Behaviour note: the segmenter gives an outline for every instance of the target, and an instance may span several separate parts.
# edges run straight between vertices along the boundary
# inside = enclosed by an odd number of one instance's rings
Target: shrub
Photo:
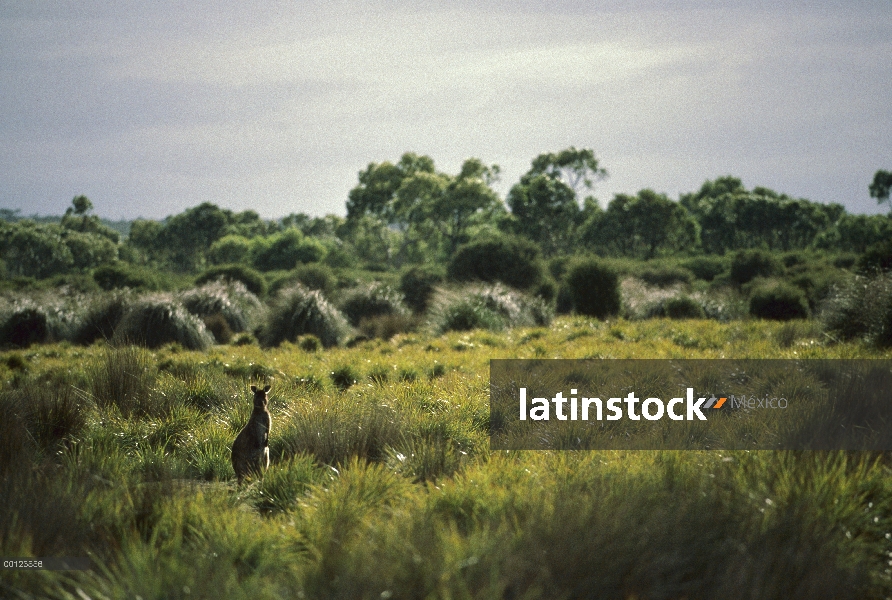
[[[330,267],[324,264],[312,263],[299,266],[293,270],[295,279],[309,289],[314,290],[318,290],[327,296],[335,289],[337,281]]]
[[[9,345],[22,348],[27,347],[35,343],[43,343],[50,340],[50,329],[46,312],[40,308],[32,307],[26,307],[13,312],[0,327],[0,345]]]
[[[196,286],[221,279],[230,282],[239,281],[252,293],[259,297],[263,297],[266,293],[267,286],[266,281],[262,275],[257,271],[244,265],[238,264],[228,264],[210,268],[205,271],[195,279]]]
[[[759,250],[744,250],[736,253],[732,259],[730,269],[730,277],[733,282],[743,285],[757,277],[770,277],[782,273],[782,266],[775,256],[767,252]]]
[[[834,287],[842,283],[850,274],[822,263],[815,264],[808,264],[798,265],[792,269],[787,278],[791,283],[802,290],[805,294],[810,307],[813,311],[828,295]]]
[[[459,248],[448,265],[447,273],[449,278],[455,281],[501,282],[509,286],[523,290],[532,289],[541,283],[546,271],[537,245],[527,239],[508,237],[500,237],[472,242]]]
[[[216,265],[242,263],[248,259],[251,249],[251,243],[249,239],[243,236],[237,235],[226,235],[212,243],[208,251],[208,258],[210,262]]]
[[[406,315],[408,311],[399,293],[389,286],[376,282],[374,282],[347,292],[339,307],[353,326],[358,326],[361,320],[386,315]]]
[[[757,287],[752,293],[750,298],[749,311],[752,316],[763,319],[780,320],[803,319],[808,317],[809,309],[804,293],[798,288],[783,282],[773,282]]]
[[[227,283],[219,280],[213,283],[208,283],[199,288],[187,291],[181,294],[180,298],[183,305],[191,314],[204,318],[219,316],[223,318],[231,333],[236,333],[249,330],[253,327],[254,321],[262,308],[260,301],[253,293],[249,292],[245,285],[239,281]]]
[[[349,325],[343,315],[328,302],[318,290],[309,290],[299,284],[281,291],[271,306],[266,324],[259,333],[260,341],[269,346],[279,345],[284,341],[294,341],[301,335],[310,334],[317,336],[325,347],[337,346],[350,332]]]
[[[328,298],[337,287],[337,279],[329,266],[322,263],[309,263],[311,264],[300,265],[291,271],[281,272],[275,275],[272,273],[266,274],[270,281],[268,293],[272,295],[280,290],[298,283],[311,290],[319,290]]]
[[[103,297],[95,301],[78,327],[73,337],[73,341],[78,344],[89,345],[98,339],[111,340],[118,325],[128,309],[131,299],[126,293],[114,293]]]
[[[857,259],[857,270],[860,274],[869,276],[892,271],[892,240],[887,240],[873,245],[867,248],[865,252]]]
[[[859,338],[882,347],[892,346],[892,274],[887,273],[873,278],[856,277],[848,283],[836,287],[823,306],[822,319],[828,332],[844,340]]]
[[[724,272],[726,268],[725,261],[717,257],[703,256],[697,256],[681,263],[681,266],[693,273],[695,278],[706,281],[711,281]]]
[[[693,278],[693,274],[688,270],[684,268],[676,266],[657,266],[642,269],[637,275],[639,279],[650,285],[661,287],[668,287],[677,284],[689,284]]]
[[[98,267],[93,272],[93,278],[102,289],[107,291],[124,288],[148,290],[157,290],[161,288],[161,283],[157,275],[149,271],[128,265],[124,263],[117,263]]]
[[[617,274],[598,259],[594,258],[583,258],[575,261],[569,268],[566,276],[565,283],[573,303],[574,310],[581,314],[602,319],[619,313],[621,306],[620,288]]]
[[[832,264],[836,267],[842,269],[850,269],[856,264],[859,257],[855,254],[849,253],[844,253],[836,256],[833,260]]]
[[[444,277],[440,270],[429,267],[413,267],[404,273],[400,280],[400,290],[404,297],[405,303],[417,314],[423,313],[427,310],[429,302],[434,292],[436,286],[442,282]]]
[[[188,349],[197,350],[204,350],[213,344],[213,339],[202,321],[197,317],[191,314],[180,304],[167,295],[157,295],[143,298],[132,305],[122,318],[114,333],[113,342],[118,345],[125,344],[134,344],[150,348],[157,348],[163,345],[174,342]]]
[[[699,302],[687,295],[683,295],[666,299],[662,304],[661,309],[662,315],[672,319],[701,319],[706,317],[705,311]]]

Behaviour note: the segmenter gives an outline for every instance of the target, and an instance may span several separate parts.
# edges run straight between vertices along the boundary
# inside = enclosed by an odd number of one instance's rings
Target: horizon
[[[429,1],[406,6],[387,0],[348,2],[249,2],[223,7],[203,1],[184,6],[166,2],[155,5],[33,2],[0,10],[0,207],[34,216],[62,215],[75,195],[90,197],[96,214],[110,220],[161,219],[207,201],[234,212],[253,210],[269,221],[292,213],[345,215],[347,194],[369,162],[396,162],[407,150],[433,157],[437,169],[453,175],[470,156],[503,167],[497,191],[502,200],[538,154],[574,146],[592,149],[610,176],[592,191],[603,207],[615,196],[650,188],[673,199],[725,174],[740,178],[748,190],[760,186],[818,203],[841,203],[850,214],[886,214],[888,208],[869,197],[868,186],[876,170],[892,168],[892,113],[885,82],[892,80],[892,16],[885,1],[838,3],[683,2],[668,9],[654,2],[610,3],[596,8],[582,2],[457,2],[444,9]]]

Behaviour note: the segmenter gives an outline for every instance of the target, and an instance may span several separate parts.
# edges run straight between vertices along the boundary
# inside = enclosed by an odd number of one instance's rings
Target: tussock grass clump
[[[78,328],[82,305],[87,301],[86,297],[72,288],[64,286],[57,289],[49,289],[26,295],[19,294],[0,302],[0,346],[7,346],[25,348],[32,345],[70,340]]]
[[[258,298],[239,281],[230,282],[216,281],[182,293],[180,299],[184,307],[192,314],[202,319],[217,341],[221,343],[229,342],[233,334],[252,330],[264,308]]]
[[[300,405],[286,420],[276,419],[278,434],[274,431],[270,443],[271,458],[276,462],[304,454],[312,455],[318,463],[331,465],[345,464],[352,457],[373,461],[381,461],[386,458],[387,448],[397,446],[402,439],[403,434],[399,416],[393,408],[357,397],[348,403],[335,396],[320,399],[309,405]]]
[[[406,303],[417,315],[425,312],[437,286],[442,283],[445,274],[439,269],[431,267],[414,267],[403,273],[400,279],[400,288]]]
[[[408,310],[405,305],[401,293],[389,286],[376,281],[346,292],[344,299],[340,303],[340,308],[349,321],[354,326],[358,326],[362,320],[387,315],[408,315]]]
[[[167,295],[147,296],[135,302],[124,315],[115,331],[113,342],[118,345],[127,344],[135,344],[149,348],[158,348],[166,344],[175,343],[192,350],[203,350],[212,345],[214,340],[201,320],[187,311],[183,306]]]
[[[337,346],[349,335],[350,327],[343,315],[326,300],[320,291],[308,289],[301,285],[296,285],[281,291],[273,302],[268,315],[267,322],[260,332],[260,341],[267,346],[276,346],[285,341],[295,341],[299,336],[307,334],[315,335],[325,347]]]
[[[892,346],[892,274],[886,273],[873,278],[856,277],[848,284],[835,288],[823,306],[821,317],[827,331],[834,336],[842,340],[862,339],[870,343],[883,347]]]
[[[125,292],[117,292],[106,295],[98,296],[91,302],[86,314],[76,329],[72,341],[79,344],[88,345],[98,340],[112,341],[115,331],[133,301],[132,296]]]
[[[143,349],[131,346],[105,348],[87,367],[88,378],[90,385],[88,392],[100,410],[117,409],[124,416],[139,416],[162,413],[164,408],[155,402],[155,385],[157,377],[156,365],[149,353]]]
[[[548,325],[553,317],[553,309],[542,299],[527,296],[520,292],[497,284],[490,286],[473,286],[461,288],[439,289],[434,299],[430,312],[430,322],[436,332],[441,333],[449,331],[466,331],[474,329],[485,329],[497,331],[512,327]]]
[[[207,283],[221,280],[229,283],[240,282],[253,294],[259,297],[263,297],[266,293],[267,289],[267,283],[263,276],[257,271],[251,268],[241,264],[227,264],[209,268],[201,274],[195,280],[195,284],[201,286]]]
[[[44,343],[50,341],[51,333],[46,312],[39,307],[23,307],[8,315],[0,328],[0,345],[26,348],[36,343]]]
[[[317,290],[323,293],[326,297],[330,297],[337,287],[337,278],[329,265],[318,263],[310,263],[301,265],[272,279],[269,288],[269,294],[274,294],[282,289],[298,283],[311,290]]]

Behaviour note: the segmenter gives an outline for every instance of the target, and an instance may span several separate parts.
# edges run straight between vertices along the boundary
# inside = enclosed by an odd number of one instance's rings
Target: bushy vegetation
[[[213,338],[199,318],[189,313],[184,306],[168,295],[145,296],[132,304],[123,316],[115,330],[113,340],[114,344],[134,344],[150,348],[156,348],[171,343],[176,343],[187,349],[204,350],[213,343]]]
[[[340,309],[355,328],[360,325],[362,321],[384,316],[406,316],[409,312],[403,301],[402,295],[395,289],[385,284],[374,282],[344,292],[344,296],[339,305]]]
[[[466,331],[474,329],[486,329],[497,331],[512,327],[548,325],[553,317],[553,309],[539,298],[530,296],[500,285],[492,286],[473,286],[451,289],[441,289],[434,299],[430,320],[433,327],[437,332],[456,331]]]
[[[277,221],[204,203],[161,221],[134,220],[125,240],[90,213],[90,201],[80,196],[59,220],[21,219],[5,210],[0,232],[0,556],[90,556],[96,568],[86,572],[4,572],[0,596],[61,598],[277,597],[695,598],[892,597],[889,570],[892,489],[886,456],[850,453],[717,452],[492,452],[489,437],[500,416],[489,412],[487,371],[491,358],[888,358],[892,340],[892,282],[887,266],[892,222],[886,215],[848,215],[839,205],[819,205],[723,176],[674,201],[651,190],[616,195],[603,209],[588,193],[605,172],[589,148],[538,155],[502,202],[493,188],[499,168],[470,158],[455,175],[437,171],[432,158],[407,152],[396,162],[370,163],[349,195],[346,217],[291,214]],[[271,467],[264,479],[236,489],[228,449],[251,413],[250,384],[271,384]]]
[[[699,256],[685,260],[680,265],[691,272],[698,279],[706,281],[711,281],[726,271],[727,268],[726,263],[722,258],[709,256]]]
[[[232,282],[236,281],[240,282],[253,294],[259,297],[263,297],[266,293],[267,287],[266,281],[260,273],[255,270],[240,264],[226,264],[209,268],[199,275],[195,281],[196,285],[202,285],[206,283],[221,280]]]
[[[102,290],[112,290],[124,288],[129,288],[137,290],[158,290],[162,286],[159,277],[150,271],[124,263],[120,263],[101,266],[93,271],[93,278]]]
[[[884,347],[892,346],[892,275],[887,273],[870,278],[857,276],[848,283],[836,288],[823,306],[822,319],[829,333],[841,340],[863,339],[869,343]]]
[[[568,270],[564,282],[572,302],[573,308],[577,313],[602,319],[619,313],[621,306],[619,282],[616,272],[601,261],[595,258],[580,258]]]
[[[882,273],[892,271],[892,240],[885,240],[869,247],[865,251],[859,258],[857,262],[857,269],[862,275],[873,276]]]
[[[417,314],[423,314],[427,309],[436,287],[444,281],[444,273],[440,269],[428,267],[414,267],[404,272],[400,280],[400,289],[407,305]]]
[[[522,238],[505,237],[475,241],[459,248],[448,265],[447,274],[451,280],[463,282],[500,282],[511,287],[523,290],[532,289],[542,282],[545,272],[545,266],[541,259],[539,248],[533,243]]]
[[[730,263],[730,279],[737,284],[745,284],[758,277],[771,277],[782,272],[782,266],[779,260],[772,254],[759,250],[746,250],[735,253]]]
[[[252,293],[238,280],[229,284],[218,281],[182,293],[179,298],[184,307],[192,314],[206,320],[221,319],[225,324],[225,328],[232,334],[251,330],[256,326],[264,308],[258,298]]]
[[[660,287],[667,287],[679,284],[689,284],[693,279],[693,275],[688,269],[679,266],[665,265],[659,266],[646,266],[637,272],[636,276],[648,284]]]
[[[335,346],[343,342],[350,332],[349,324],[346,319],[335,307],[330,304],[318,290],[310,290],[298,284],[281,291],[271,304],[268,314],[267,321],[260,331],[260,341],[266,345],[271,346],[278,345],[285,341],[295,341],[300,335],[311,334],[317,337],[325,347]]]
[[[809,316],[809,308],[804,293],[799,289],[783,282],[767,282],[756,287],[751,293],[749,306],[750,314],[758,318],[778,320],[804,319]]]

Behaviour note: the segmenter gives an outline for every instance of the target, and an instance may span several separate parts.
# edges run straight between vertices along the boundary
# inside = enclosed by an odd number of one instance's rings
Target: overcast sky
[[[726,173],[741,178],[748,188],[759,185],[820,202],[839,202],[855,213],[884,211],[866,191],[876,169],[892,170],[892,7],[889,2],[566,2],[544,1],[393,2],[244,0],[225,3],[199,0],[168,2],[0,0],[0,206],[32,214],[62,214],[75,194],[89,195],[99,215],[110,218],[163,218],[206,200],[234,210],[254,209],[268,219],[296,212],[343,215],[348,192],[368,162],[396,161],[406,150],[432,156],[438,169],[455,174],[464,158],[473,157],[502,166],[502,197],[538,154],[572,146],[592,148],[611,176],[594,190],[603,206],[617,193],[633,193],[646,186],[674,198]]]

